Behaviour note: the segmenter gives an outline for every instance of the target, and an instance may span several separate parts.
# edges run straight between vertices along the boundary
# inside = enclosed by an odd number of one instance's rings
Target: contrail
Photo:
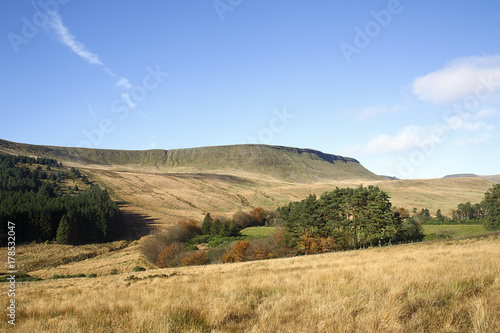
[[[99,129],[103,135],[104,140],[106,141],[106,139],[104,135],[104,132],[101,126],[94,113],[88,98],[85,94],[83,94],[85,98],[91,114],[95,121]]]

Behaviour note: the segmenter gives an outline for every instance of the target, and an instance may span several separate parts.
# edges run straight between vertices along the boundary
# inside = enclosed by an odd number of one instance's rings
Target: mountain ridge
[[[121,167],[137,167],[146,168],[160,172],[206,172],[233,173],[241,171],[266,175],[283,180],[295,182],[312,182],[328,180],[335,180],[358,179],[379,180],[383,178],[376,175],[362,166],[357,159],[322,152],[314,149],[252,144],[227,145],[165,150],[160,149],[144,150],[122,150],[64,147],[26,144],[13,142],[0,139],[0,152],[13,154],[54,158],[63,162],[78,163],[86,165]]]
[[[441,178],[478,178],[487,179],[495,182],[500,183],[500,174],[496,175],[479,175],[471,173],[464,173],[460,174],[453,174],[447,175]]]

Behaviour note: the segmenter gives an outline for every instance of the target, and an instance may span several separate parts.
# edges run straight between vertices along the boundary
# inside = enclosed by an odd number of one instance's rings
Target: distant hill
[[[442,178],[462,178],[466,177],[471,178],[481,178],[490,180],[495,182],[500,183],[500,175],[478,175],[470,173],[466,173],[462,174],[454,174],[445,176]]]
[[[384,178],[382,179],[391,180],[398,180],[400,179],[394,176],[380,175],[379,176]]]
[[[252,144],[165,150],[156,149],[152,150],[113,150],[32,145],[0,140],[0,152],[17,155],[37,156],[53,158],[63,162],[70,162],[79,164],[130,168],[139,167],[162,172],[208,172],[233,174],[239,172],[262,174],[283,180],[294,182],[314,182],[330,180],[381,180],[385,178],[376,175],[365,168],[356,160],[352,158],[328,154],[315,150],[278,146],[258,145]]]

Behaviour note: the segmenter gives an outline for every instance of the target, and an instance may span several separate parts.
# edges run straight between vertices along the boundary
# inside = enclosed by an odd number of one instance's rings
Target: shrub
[[[145,271],[146,271],[146,269],[140,266],[135,266],[133,269],[134,272]]]
[[[181,259],[182,266],[187,266],[204,265],[208,263],[208,258],[205,251],[197,251],[188,254]]]
[[[110,275],[114,275],[118,274],[118,270],[116,269],[111,269],[110,273],[108,274]]]
[[[150,262],[155,263],[159,255],[165,247],[166,244],[160,235],[152,235],[145,238],[140,246],[140,251],[143,256]]]
[[[235,213],[234,212],[233,219],[234,221],[243,228],[250,226],[252,223],[252,218],[249,214],[240,210]]]
[[[223,263],[230,263],[241,262],[244,260],[245,252],[250,242],[248,241],[237,241],[231,245],[227,253],[223,255],[222,260]]]
[[[197,251],[198,249],[199,248],[195,245],[190,245],[186,247],[186,250],[189,251]]]
[[[206,235],[198,235],[194,237],[187,242],[189,244],[195,245],[196,244],[207,243],[211,240],[211,236],[208,234]]]
[[[15,280],[16,282],[31,281],[36,281],[43,280],[40,278],[31,276],[25,273],[16,272],[18,273],[15,274]],[[0,277],[0,282],[9,282],[11,281],[7,279],[11,277],[10,273],[9,275],[7,275]]]
[[[187,234],[187,237],[190,238],[195,237],[193,236],[198,235],[201,233],[201,229],[197,222],[193,220],[182,220],[179,222],[179,226],[184,229]]]
[[[90,274],[86,276],[89,278],[93,278],[97,277],[97,274],[93,273]]]
[[[183,243],[189,240],[189,230],[179,224],[168,228],[162,232],[152,235],[146,238],[143,242],[140,247],[140,251],[147,260],[152,263],[156,263],[160,254],[161,254],[168,245],[176,243]]]
[[[218,264],[222,263],[222,258],[224,254],[228,251],[229,245],[228,243],[224,243],[216,247],[212,248],[207,252],[207,256],[210,264]]]
[[[181,251],[186,247],[183,243],[176,242],[166,246],[164,250],[160,253],[156,261],[156,265],[162,268],[172,267],[179,266],[180,262],[180,255]]]

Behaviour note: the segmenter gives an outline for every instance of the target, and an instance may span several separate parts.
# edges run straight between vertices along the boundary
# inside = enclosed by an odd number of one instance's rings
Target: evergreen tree
[[[230,235],[230,233],[229,224],[225,222],[222,222],[221,225],[218,235],[221,237],[229,237]]]
[[[486,217],[484,225],[488,230],[495,230],[500,229],[500,184],[496,184],[484,194],[485,196],[481,204],[485,212]]]
[[[237,224],[235,220],[232,220],[229,226],[229,233],[231,237],[234,237],[241,236],[240,229],[239,225]]]
[[[211,229],[213,220],[210,215],[211,214],[207,213],[202,223],[201,230],[201,234],[204,235],[208,235],[211,233]]]
[[[221,219],[216,219],[212,224],[211,226],[210,233],[211,236],[218,236],[221,230],[222,224],[223,223],[219,220]]]
[[[79,239],[79,234],[77,222],[76,217],[72,214],[68,213],[62,217],[57,230],[56,241],[61,244],[77,244]]]

